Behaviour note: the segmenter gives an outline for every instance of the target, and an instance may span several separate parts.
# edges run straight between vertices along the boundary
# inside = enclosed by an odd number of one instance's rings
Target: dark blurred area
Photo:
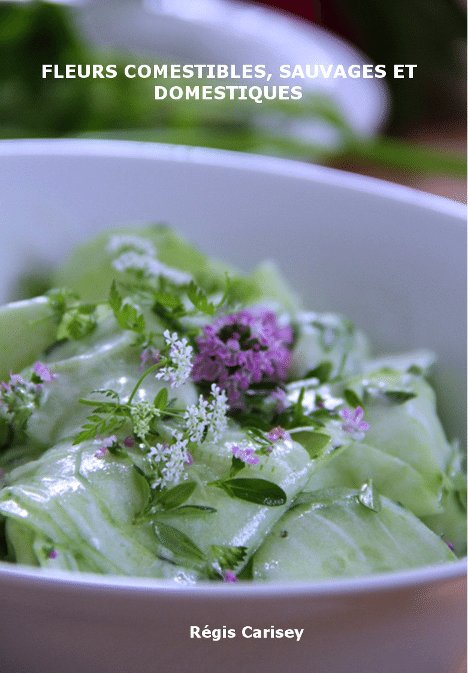
[[[399,79],[387,78],[386,82],[390,89],[393,103],[386,129],[387,133],[404,133],[418,124],[424,124],[436,118],[442,123],[460,122],[466,118],[466,9],[462,0],[290,0],[276,0],[275,2],[258,4],[287,11],[295,16],[312,22],[344,38],[356,46],[376,64],[385,64],[389,73],[394,63],[418,65],[414,79]]]
[[[386,65],[389,72],[395,63],[417,64],[417,73],[413,79],[385,79],[391,94],[392,106],[383,133],[382,142],[392,154],[400,142],[410,142],[415,149],[436,150],[440,155],[466,157],[467,124],[466,43],[467,14],[465,0],[290,0],[277,0],[271,3],[255,3],[290,13],[300,19],[309,21],[342,37],[362,51],[373,63]],[[415,155],[415,165],[394,165],[389,157],[380,161],[377,157],[354,156],[349,153],[328,162],[331,166],[396,182],[464,202],[467,198],[466,170],[457,176],[443,170],[428,170],[428,164]]]

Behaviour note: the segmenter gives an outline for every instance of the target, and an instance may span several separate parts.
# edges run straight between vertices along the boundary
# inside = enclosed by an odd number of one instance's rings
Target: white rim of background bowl
[[[225,167],[241,170],[283,175],[325,184],[332,184],[354,190],[380,195],[392,200],[402,201],[454,216],[454,225],[462,225],[466,217],[466,209],[463,204],[403,186],[330,168],[301,163],[297,161],[205,148],[128,141],[92,140],[33,139],[29,140],[0,140],[0,172],[2,156],[77,156],[152,159],[162,162],[186,163]],[[234,586],[215,583],[202,583],[194,586],[182,587],[165,584],[157,579],[81,573],[43,569],[0,562],[0,580],[15,584],[56,585],[72,590],[78,587],[84,590],[148,592],[170,596],[190,595],[216,598],[225,594],[235,599],[255,595],[259,597],[280,596],[315,596],[370,593],[415,587],[441,582],[462,579],[467,573],[466,559],[434,566],[424,566],[406,571],[362,577],[325,580],[315,582],[255,583],[238,584]]]

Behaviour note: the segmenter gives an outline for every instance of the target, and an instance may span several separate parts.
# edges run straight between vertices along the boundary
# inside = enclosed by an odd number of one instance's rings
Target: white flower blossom
[[[157,373],[155,378],[169,381],[172,388],[177,388],[184,384],[190,376],[192,368],[192,358],[193,348],[188,343],[187,338],[180,339],[175,331],[172,335],[167,329],[164,333],[166,344],[170,347],[168,356],[172,364],[162,367]]]
[[[154,470],[155,476],[151,484],[151,488],[156,489],[176,485],[182,477],[186,466],[190,464],[191,460],[187,448],[188,441],[180,431],[175,430],[171,433],[176,441],[172,444],[165,444],[157,443],[155,447],[150,447],[148,455],[148,459]]]
[[[202,441],[205,431],[210,423],[207,412],[208,402],[201,394],[199,397],[198,405],[193,404],[187,407],[184,415],[185,427],[189,435],[190,441],[194,442],[198,444]]]
[[[178,269],[169,266],[161,262],[155,257],[146,253],[141,253],[134,250],[124,250],[117,258],[112,261],[112,265],[118,272],[133,271],[141,271],[147,276],[163,276],[176,285],[181,285],[189,283],[192,279],[192,276]]]
[[[227,401],[227,395],[225,391],[220,389],[214,382],[211,387],[212,400],[209,406],[209,410],[211,413],[211,429],[213,433],[215,442],[219,439],[220,434],[227,428],[227,411],[230,409]]]
[[[227,419],[226,414],[228,410],[227,397],[225,391],[222,391],[216,384],[212,384],[211,389],[212,396],[210,400],[205,400],[201,394],[199,397],[198,405],[191,405],[187,407],[184,415],[185,427],[191,442],[200,443],[205,435],[211,433],[215,442],[218,440],[220,435],[227,427]]]

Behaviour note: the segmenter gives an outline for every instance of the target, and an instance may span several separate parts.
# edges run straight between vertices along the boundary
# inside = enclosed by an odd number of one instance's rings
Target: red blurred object
[[[250,0],[253,4],[257,4],[274,9],[278,9],[289,13],[299,18],[312,22],[337,34],[353,42],[355,37],[352,30],[346,23],[336,10],[332,2],[319,0],[279,0],[275,0],[275,2],[262,2],[258,0]]]
[[[314,22],[319,23],[321,19],[320,2],[314,2],[314,0],[295,0],[289,1],[285,0],[279,1],[271,3],[259,2],[256,4],[261,4],[269,7],[281,9],[287,11],[300,17]]]

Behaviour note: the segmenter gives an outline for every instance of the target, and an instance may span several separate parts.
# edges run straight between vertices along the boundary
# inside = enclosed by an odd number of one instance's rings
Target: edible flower
[[[290,434],[285,430],[279,426],[273,428],[269,431],[268,438],[270,441],[274,442],[280,440],[287,440],[291,439]]]
[[[239,581],[234,572],[230,570],[225,570],[224,573],[224,581],[227,582],[237,582]]]
[[[186,338],[179,339],[177,332],[170,333],[168,329],[164,333],[166,344],[169,348],[168,356],[171,361],[171,365],[164,366],[156,373],[156,378],[169,381],[172,388],[177,388],[184,384],[190,376],[192,369],[192,356],[193,348],[188,343]]]
[[[367,422],[362,420],[364,415],[363,409],[359,406],[353,411],[347,408],[340,409],[340,414],[346,423],[343,423],[342,428],[345,431],[352,433],[355,439],[359,441],[363,439],[365,435],[365,433],[370,427]]]
[[[48,367],[44,364],[38,361],[34,366],[34,372],[45,382],[51,382],[54,378],[53,374],[50,371]]]
[[[227,419],[226,414],[228,409],[226,393],[219,388],[216,384],[212,384],[211,389],[211,395],[208,401],[201,394],[199,397],[198,405],[191,405],[187,407],[184,416],[185,425],[190,437],[190,441],[200,443],[210,431],[213,435],[214,441],[218,441],[220,434],[227,428]]]
[[[195,382],[215,382],[221,389],[226,391],[229,405],[241,409],[245,407],[244,393],[255,383],[280,381],[286,378],[291,359],[291,353],[288,346],[292,344],[293,334],[290,326],[280,326],[274,313],[266,309],[254,310],[244,309],[237,313],[224,316],[204,327],[202,335],[196,339],[198,352],[195,357],[192,373],[192,377]]]
[[[96,440],[100,445],[97,451],[94,455],[94,457],[101,458],[108,454],[108,448],[111,447],[118,442],[116,435],[111,435],[111,436],[102,440],[97,436]]]
[[[232,449],[235,458],[237,458],[241,460],[245,463],[252,465],[259,463],[259,458],[255,454],[255,450],[248,447],[244,448],[237,446],[233,446]]]

